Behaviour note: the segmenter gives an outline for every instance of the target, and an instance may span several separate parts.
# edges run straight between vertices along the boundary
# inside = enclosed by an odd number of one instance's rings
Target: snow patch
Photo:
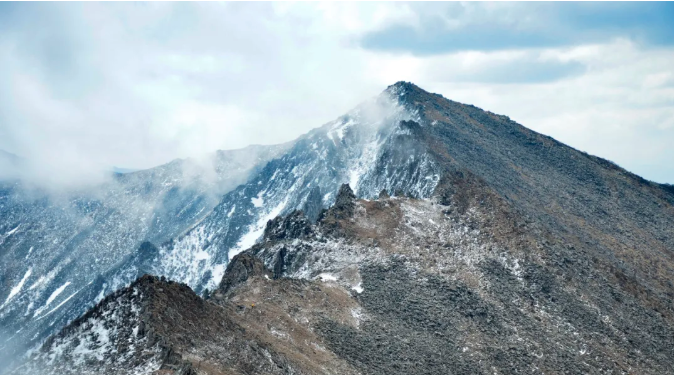
[[[45,314],[38,319],[38,320],[42,319],[57,310],[70,300],[73,297],[78,293],[79,293],[79,290],[78,290],[65,299],[55,307]]]
[[[258,197],[251,198],[251,201],[254,206],[254,207],[258,208],[263,207],[264,203],[262,196],[264,192],[260,192],[257,196]]]
[[[342,119],[336,121],[335,125],[333,125],[327,135],[334,143],[334,135],[341,141],[344,137],[346,131],[356,123],[353,119],[349,118],[346,122]]]
[[[33,290],[37,288],[39,288],[45,285],[52,280],[56,275],[56,274],[59,270],[58,268],[51,271],[45,276],[40,276],[40,278],[34,283],[29,287],[29,290]]]
[[[207,286],[207,287],[212,288],[213,288],[219,284],[223,277],[226,269],[226,263],[224,264],[218,264],[214,265],[211,269],[211,276],[212,274],[211,280]]]
[[[337,281],[337,277],[331,274],[327,273],[322,273],[317,276],[317,277],[321,279],[321,281],[325,282],[330,281]]]
[[[250,225],[247,233],[242,236],[236,246],[228,251],[229,260],[241,252],[253,246],[262,235],[268,221],[273,219],[281,213],[287,204],[289,196],[286,196],[285,200],[278,205],[266,215],[260,218],[257,222]]]
[[[6,238],[13,234],[19,229],[20,225],[20,223],[18,226],[8,232],[5,236],[5,238]]]
[[[0,308],[1,309],[5,307],[11,299],[19,293],[23,287],[23,286],[32,273],[32,268],[29,268],[26,272],[23,277],[20,281],[15,287],[11,289],[9,294],[6,300]]]
[[[381,144],[380,144],[378,139],[375,138],[366,143],[363,149],[361,156],[355,160],[348,173],[349,175],[349,184],[356,195],[358,192],[358,184],[362,177],[374,168]]]
[[[43,311],[71,284],[72,283],[68,281],[53,292],[47,300],[44,306],[36,310],[33,317],[37,317]]]
[[[196,253],[195,251],[194,258],[196,261],[207,260],[211,258],[211,255],[200,247]]]

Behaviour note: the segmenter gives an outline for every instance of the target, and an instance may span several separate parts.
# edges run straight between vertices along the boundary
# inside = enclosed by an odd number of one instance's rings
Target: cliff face
[[[153,278],[141,278],[147,298],[136,314],[109,324],[133,327],[138,320],[147,328],[130,340],[145,351],[124,351],[132,373],[279,374],[501,373],[624,373],[655,374],[674,373],[674,231],[674,197],[670,187],[648,182],[604,160],[583,153],[527,129],[504,117],[431,94],[403,81],[388,88],[380,98],[301,138],[283,155],[271,161],[246,183],[227,193],[213,211],[186,234],[156,247],[147,243],[107,278],[125,280],[136,274],[124,270],[141,268],[188,284],[167,283]],[[77,361],[79,337],[89,337],[97,325],[80,319],[45,344],[26,368],[67,371]],[[116,373],[115,357],[87,357],[88,365],[100,373]],[[106,318],[113,300],[127,300],[134,286],[103,301],[93,311]],[[130,336],[121,329],[120,341],[129,342]]]

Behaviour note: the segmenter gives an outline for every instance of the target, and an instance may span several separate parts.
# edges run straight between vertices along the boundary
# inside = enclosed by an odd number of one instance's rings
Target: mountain
[[[149,282],[141,295],[159,295],[135,310],[163,301],[147,318],[115,317],[113,306],[131,304],[130,288],[106,298],[85,316],[106,319],[77,319],[35,353],[29,368],[74,369],[116,373],[114,365],[123,361],[144,374],[148,368],[197,373],[415,373],[671,373],[673,352],[674,194],[671,187],[646,181],[607,161],[582,153],[503,117],[426,92],[411,83],[399,82],[344,116],[309,133],[255,169],[244,183],[223,194],[216,206],[181,233],[145,241],[100,273],[87,273],[90,283],[72,298],[73,307],[89,305],[148,272],[181,283]],[[74,271],[66,271],[49,290],[48,304],[60,320],[32,332],[51,333],[82,312],[60,307]],[[135,344],[131,352],[115,344],[116,353],[88,356],[102,346],[100,336]],[[25,286],[34,275],[17,271],[11,279],[13,298],[26,298]],[[153,328],[131,338],[121,327],[132,327],[138,320]],[[32,327],[30,317],[16,323],[15,328]],[[98,334],[101,325],[121,334]],[[209,295],[207,302],[196,295]]]
[[[104,277],[133,256],[143,241],[163,242],[183,233],[209,213],[218,202],[220,196],[245,181],[268,161],[287,149],[290,145],[255,146],[233,151],[218,151],[205,161],[179,160],[148,170],[131,173],[111,175],[110,181],[102,185],[77,191],[49,191],[28,187],[24,181],[14,179],[0,182],[0,363],[8,363],[80,315],[105,295],[104,287],[113,281]]]
[[[452,182],[443,181],[433,199],[392,198],[384,194],[376,200],[357,200],[348,185],[343,185],[332,208],[323,212],[315,225],[300,210],[268,222],[262,241],[233,258],[218,287],[204,301],[185,285],[146,275],[128,287],[112,295],[50,340],[16,373],[63,374],[262,374],[403,374],[617,373],[661,374],[673,372],[674,330],[671,319],[643,304],[631,289],[613,285],[600,273],[582,281],[582,272],[569,278],[555,273],[560,267],[540,261],[547,256],[544,239],[500,230],[514,227],[509,217],[493,215],[500,210],[498,198],[478,194],[466,202],[451,192]],[[602,283],[605,289],[578,288],[574,282]]]

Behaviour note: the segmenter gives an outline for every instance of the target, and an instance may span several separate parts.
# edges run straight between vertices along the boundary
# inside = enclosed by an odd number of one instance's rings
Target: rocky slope
[[[298,139],[292,146],[257,170],[245,183],[223,195],[214,209],[185,233],[166,242],[144,243],[94,280],[82,297],[84,301],[97,300],[94,291],[107,293],[147,272],[185,283],[199,295],[210,291],[209,305],[228,310],[227,318],[246,328],[241,339],[264,346],[281,373],[395,373],[407,370],[422,373],[671,373],[674,277],[674,194],[670,187],[648,182],[604,160],[577,151],[500,116],[426,92],[411,84],[400,82],[348,114]],[[232,364],[222,343],[209,344],[212,339],[186,344],[166,331],[164,342],[190,366],[213,366],[205,373],[254,373],[260,363]],[[354,202],[347,188],[335,195],[342,182],[349,182],[359,198],[375,199],[383,188],[396,197]],[[315,343],[321,348],[314,353],[300,343]],[[278,327],[272,324],[274,315],[284,317]],[[22,285],[20,271],[10,285]],[[43,353],[54,353],[52,343],[43,347]],[[269,311],[256,308],[265,300]],[[265,233],[262,244],[253,245]],[[335,204],[327,213],[320,209]],[[218,323],[201,321],[205,327]],[[292,213],[301,208],[307,214]]]
[[[454,195],[439,194],[427,200],[386,196],[373,200],[357,200],[348,186],[344,185],[333,207],[323,212],[315,225],[301,211],[268,222],[262,242],[234,257],[217,289],[204,301],[186,286],[145,276],[130,287],[111,296],[46,343],[18,373],[37,373],[274,374],[388,374],[392,373],[445,374],[585,373],[640,374],[674,373],[674,325],[671,319],[642,304],[629,290],[613,284],[597,269],[592,281],[603,284],[604,290],[579,289],[572,279],[559,274],[557,265],[545,262],[546,247],[529,232],[500,232],[498,227],[512,227],[512,223],[500,221],[498,200],[478,195],[466,203]],[[436,192],[446,192],[444,184]]]

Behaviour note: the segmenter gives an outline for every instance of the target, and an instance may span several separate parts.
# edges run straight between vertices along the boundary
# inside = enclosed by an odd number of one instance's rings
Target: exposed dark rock
[[[271,272],[265,268],[264,264],[257,258],[246,253],[242,253],[235,256],[228,265],[225,273],[216,293],[216,298],[220,295],[226,295],[229,291],[243,283],[244,283],[250,278],[255,276],[259,277],[272,276]]]
[[[348,184],[343,184],[340,188],[337,194],[336,198],[335,203],[331,209],[331,213],[337,218],[340,219],[350,217],[353,213],[356,197],[351,188]]]
[[[304,214],[302,211],[295,211],[284,217],[277,217],[267,222],[264,233],[264,237],[265,241],[277,241],[285,239],[296,239],[309,236],[312,232],[312,224]]]
[[[303,210],[307,218],[312,222],[316,222],[323,208],[323,203],[322,201],[323,197],[319,186],[314,186],[316,187],[312,188],[303,207]]]

